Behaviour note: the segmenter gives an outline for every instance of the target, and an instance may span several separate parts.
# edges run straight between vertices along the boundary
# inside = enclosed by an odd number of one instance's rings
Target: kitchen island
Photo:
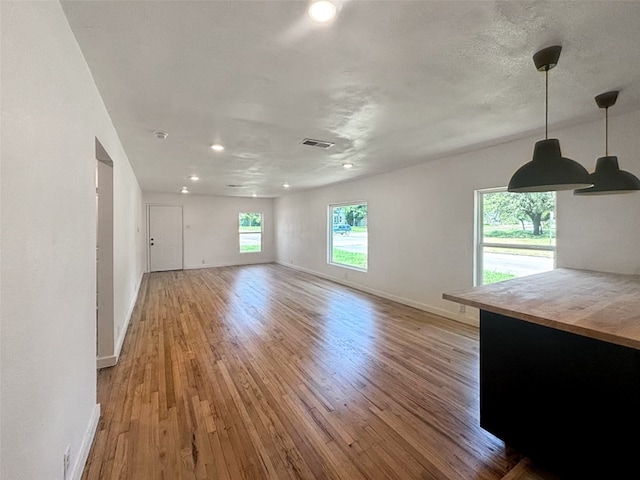
[[[444,294],[442,298],[480,309],[480,425],[520,452],[570,478],[640,478],[640,276],[615,274],[563,268],[548,272]]]

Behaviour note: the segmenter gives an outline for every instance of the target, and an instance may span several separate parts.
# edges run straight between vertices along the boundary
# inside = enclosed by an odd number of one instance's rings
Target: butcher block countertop
[[[560,268],[552,271],[443,294],[444,299],[533,323],[640,350],[640,275],[625,275],[574,269]]]

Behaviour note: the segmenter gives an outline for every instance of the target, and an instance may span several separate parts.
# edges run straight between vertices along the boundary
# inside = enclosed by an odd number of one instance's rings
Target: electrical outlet
[[[460,304],[459,307],[459,313],[460,313],[464,314],[466,311],[466,306],[462,304]]]
[[[63,479],[65,480],[69,480],[70,476],[70,463],[71,447],[69,444],[66,448],[63,459]]]

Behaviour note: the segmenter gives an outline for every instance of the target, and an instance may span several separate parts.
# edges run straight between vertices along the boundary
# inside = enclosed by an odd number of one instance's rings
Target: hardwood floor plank
[[[82,480],[193,480],[379,479],[492,480],[504,477],[522,458],[479,426],[478,389],[478,333],[476,329],[274,264],[145,274],[118,365],[98,373],[98,397],[103,413]]]
[[[175,406],[168,409],[159,421],[159,441],[160,445],[159,456],[160,469],[165,479],[176,478],[174,479],[184,478],[179,474],[181,463],[178,450],[174,446],[178,444],[177,409]]]

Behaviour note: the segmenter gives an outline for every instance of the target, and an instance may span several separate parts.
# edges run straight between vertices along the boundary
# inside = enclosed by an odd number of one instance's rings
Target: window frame
[[[484,277],[483,272],[484,269],[482,252],[484,247],[493,247],[520,250],[530,250],[549,251],[553,252],[553,269],[556,269],[557,247],[557,194],[555,200],[554,219],[556,234],[556,244],[552,246],[538,245],[524,245],[484,242],[483,228],[484,224],[483,214],[484,204],[483,199],[485,194],[508,192],[507,187],[494,187],[490,188],[476,190],[475,200],[474,204],[475,210],[474,240],[475,244],[474,253],[473,286],[478,286],[485,285],[482,281]]]
[[[368,248],[369,244],[368,239],[368,219],[369,213],[367,201],[350,201],[346,202],[329,203],[327,211],[327,263],[330,265],[354,270],[365,273],[368,272],[369,262]],[[367,208],[367,246],[366,267],[362,267],[336,262],[333,258],[333,232],[334,218],[333,209],[336,208],[350,206],[357,206],[359,205],[365,205]]]
[[[261,253],[263,250],[263,239],[264,229],[263,225],[264,221],[264,215],[262,212],[250,211],[239,211],[237,216],[238,222],[238,252],[241,254],[250,254]],[[241,241],[242,235],[255,234],[259,232],[244,232],[240,231],[241,227],[241,221],[240,219],[243,214],[260,215],[260,249],[258,250],[242,251],[242,243]]]

